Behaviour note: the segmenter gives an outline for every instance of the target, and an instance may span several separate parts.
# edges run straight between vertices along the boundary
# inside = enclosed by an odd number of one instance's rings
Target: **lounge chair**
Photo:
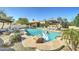
[[[4,28],[5,29],[0,29],[0,32],[4,32],[8,30]]]

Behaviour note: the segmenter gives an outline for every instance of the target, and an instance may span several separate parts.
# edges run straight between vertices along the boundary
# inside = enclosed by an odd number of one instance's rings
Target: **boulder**
[[[38,43],[43,43],[47,41],[43,38],[37,38],[39,39],[35,42]]]
[[[3,44],[3,47],[9,47],[13,45],[11,42],[7,42]]]

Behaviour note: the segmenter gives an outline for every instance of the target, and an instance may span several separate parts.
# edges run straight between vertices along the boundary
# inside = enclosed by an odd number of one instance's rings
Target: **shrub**
[[[11,43],[20,42],[21,40],[21,35],[18,33],[14,33],[14,34],[10,36],[10,41]]]
[[[20,33],[20,30],[15,30],[14,33]]]

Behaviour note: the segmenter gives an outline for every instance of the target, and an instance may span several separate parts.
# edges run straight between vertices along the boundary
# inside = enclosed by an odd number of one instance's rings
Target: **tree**
[[[62,26],[63,21],[62,17],[58,17],[57,20]]]
[[[2,17],[6,17],[7,16],[5,12],[4,11],[0,11],[0,19]]]
[[[8,21],[10,24],[9,28],[11,28],[12,22],[14,22],[15,18],[14,20],[13,17],[9,16],[8,19]]]
[[[4,27],[4,23],[7,22],[8,23],[12,23],[13,21],[12,22],[13,17],[9,16],[9,18],[4,11],[0,11],[0,19],[3,23],[2,27],[0,28],[3,28]]]
[[[0,18],[3,18],[6,17],[6,14],[3,11],[0,11]],[[4,22],[3,22],[3,24],[1,28],[3,28],[4,27]],[[3,20],[4,21],[4,20]]]
[[[2,30],[4,26],[4,21],[3,24],[1,28]]]
[[[68,24],[69,26],[67,19],[65,19],[67,18],[63,19],[62,26],[64,28],[68,28]]]
[[[69,22],[69,26],[74,26],[74,21],[70,21],[72,22]]]
[[[35,19],[32,19],[32,21],[35,21]]]
[[[74,20],[74,25],[78,27],[79,27],[79,15],[78,13]]]
[[[47,28],[49,26],[49,22],[45,20],[45,27]]]
[[[76,51],[78,47],[79,43],[79,31],[73,29],[69,29],[65,31],[64,31],[62,35],[63,35],[62,38],[66,43],[68,48],[72,51]]]
[[[16,23],[21,24],[28,24],[28,19],[26,18],[19,18],[16,22]]]
[[[58,17],[57,20],[62,26],[64,28],[68,28],[68,21],[65,17],[64,20],[62,17]]]

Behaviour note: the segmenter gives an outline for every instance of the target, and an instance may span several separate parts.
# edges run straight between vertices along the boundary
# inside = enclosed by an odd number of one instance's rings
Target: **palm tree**
[[[72,51],[77,51],[77,50],[79,43],[79,31],[72,29],[67,29],[69,30],[65,30],[63,33],[63,36],[62,37],[64,41],[65,41],[68,48]]]

